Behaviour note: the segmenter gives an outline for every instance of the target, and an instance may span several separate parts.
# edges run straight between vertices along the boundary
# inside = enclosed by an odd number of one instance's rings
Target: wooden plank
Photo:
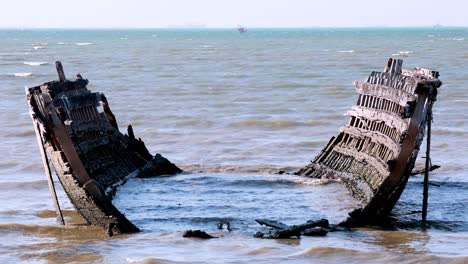
[[[290,228],[290,226],[282,223],[280,222],[275,221],[266,219],[255,219],[255,221],[261,225],[262,225],[275,228],[281,230]]]
[[[56,61],[55,66],[56,64],[56,69],[58,74],[59,80],[59,82],[65,82],[66,80],[65,74],[63,68],[63,67],[60,61]]]
[[[48,182],[49,189],[57,216],[58,221],[63,225],[65,225],[65,222],[60,206],[57,196],[54,183],[53,180],[51,171],[46,154],[46,153],[44,149],[44,142],[43,142],[39,123],[37,121],[34,117],[33,121],[35,125],[35,131],[36,137],[39,147],[43,164],[44,169]]]

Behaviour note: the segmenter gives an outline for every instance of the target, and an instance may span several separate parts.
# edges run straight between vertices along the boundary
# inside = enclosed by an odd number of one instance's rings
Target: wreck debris
[[[412,171],[410,174],[412,176],[418,175],[421,174],[425,174],[427,169],[425,168],[420,168],[422,169],[417,169]],[[442,166],[436,165],[431,165],[429,168],[429,172],[439,169]]]
[[[204,231],[200,230],[186,230],[183,235],[183,237],[190,238],[196,238],[207,239],[218,238],[209,234]]]
[[[170,161],[159,154],[156,154],[153,159],[149,161],[142,167],[140,171],[137,175],[137,177],[142,178],[158,176],[163,175],[171,175],[179,173],[183,172],[182,171],[182,170],[172,163]]]
[[[258,224],[263,225],[270,227],[272,227],[278,229],[287,229],[291,227],[287,225],[280,222],[264,219],[257,219],[255,220]]]
[[[332,137],[328,143],[310,164],[300,170],[295,174],[309,177],[320,178],[340,179],[348,188],[353,196],[361,201],[361,207],[350,212],[348,218],[340,224],[344,226],[361,226],[381,223],[390,212],[399,198],[406,184],[414,165],[421,144],[423,139],[426,125],[430,119],[428,116],[436,99],[438,89],[442,83],[438,80],[439,72],[417,67],[414,71],[402,70],[402,60],[390,58],[383,72],[372,72],[365,82],[355,82],[356,88],[359,95],[356,105],[346,114],[350,116],[350,122],[340,129],[339,135]]]
[[[128,176],[141,173],[143,177],[148,177],[152,172],[158,175],[167,174],[173,174],[183,171],[159,154],[154,157],[150,154],[143,141],[135,138],[132,127],[128,127],[128,135],[122,134],[118,129],[116,120],[104,95],[87,89],[88,80],[83,79],[80,74],[75,81],[66,80],[62,65],[57,61],[56,66],[60,81],[52,81],[26,90],[27,98],[40,149],[44,150],[43,157],[44,168],[49,176],[47,159],[50,160],[64,190],[74,206],[80,214],[89,224],[102,226],[110,235],[135,232],[140,230],[114,207],[111,201],[117,186],[125,182]],[[103,106],[103,112],[98,111],[99,106]],[[60,212],[57,202],[56,209]]]
[[[39,122],[38,124],[34,118],[33,117],[34,128],[40,151],[44,169],[47,177],[49,189],[50,190],[53,202],[56,211],[58,222],[59,220],[60,224],[65,225],[64,217],[63,216],[57,196],[54,182],[53,181],[52,175],[50,167],[49,162],[46,155],[42,139],[42,135],[41,137],[40,132]]]
[[[224,228],[225,223],[226,225],[226,229],[229,233],[230,232],[232,231],[230,222],[221,222],[217,224],[217,226],[219,230],[223,230]]]
[[[328,232],[328,230],[322,227],[312,227],[314,228],[310,228],[303,231],[302,234],[305,236],[326,236]]]
[[[261,232],[257,232],[254,236],[256,238],[279,239],[285,239],[293,237],[300,238],[301,235],[310,236],[322,236],[326,235],[329,231],[330,226],[328,219],[321,219],[316,221],[310,220],[303,224],[299,225],[293,225],[291,226],[275,221],[263,219],[256,219],[255,221],[261,225],[272,227],[278,230],[273,233],[269,234],[265,234]]]

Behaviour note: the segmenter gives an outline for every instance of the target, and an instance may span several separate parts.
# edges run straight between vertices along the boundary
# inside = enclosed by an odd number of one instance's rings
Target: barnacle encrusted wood
[[[111,200],[117,186],[123,183],[129,175],[148,177],[181,172],[179,168],[160,155],[152,156],[141,139],[136,139],[131,126],[128,127],[128,135],[122,134],[118,129],[117,123],[106,98],[103,94],[87,90],[88,80],[83,79],[78,73],[76,81],[66,80],[61,64],[57,62],[59,81],[51,81],[39,86],[26,89],[27,98],[30,108],[30,113],[35,126],[39,131],[38,135],[46,154],[52,165],[66,193],[77,210],[89,224],[102,226],[114,234],[136,232],[140,230],[114,207]],[[97,108],[102,106],[102,112]]]
[[[442,83],[438,80],[439,72],[421,68],[410,71],[402,69],[403,60],[390,58],[383,72],[372,72],[365,82],[356,81],[355,85],[359,95],[356,105],[345,114],[351,117],[349,123],[341,128],[338,135],[332,138],[317,157],[307,166],[300,170],[296,174],[310,177],[339,179],[346,184],[352,195],[361,201],[361,206],[350,213],[348,218],[340,224],[347,226],[361,226],[371,224],[379,224],[390,212],[399,198],[406,184],[414,165],[422,141],[424,137],[428,111],[431,111],[433,103],[436,99],[438,89]]]

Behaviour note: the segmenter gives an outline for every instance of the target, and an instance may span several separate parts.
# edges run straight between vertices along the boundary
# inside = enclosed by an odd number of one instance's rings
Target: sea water
[[[68,30],[0,30],[0,37],[0,201],[0,262],[5,263],[105,262],[110,263],[268,263],[341,262],[354,263],[399,262],[468,263],[468,180],[467,175],[468,97],[466,91],[468,83],[468,28],[356,29],[315,29],[252,29],[241,35],[233,29]],[[429,227],[425,232],[420,227],[420,215],[410,213],[421,209],[422,191],[422,176],[412,177],[393,212],[394,225],[386,228],[377,227],[359,228],[346,232],[329,233],[327,237],[280,240],[264,240],[253,238],[254,233],[263,229],[254,219],[265,218],[291,224],[299,224],[312,219],[328,218],[332,223],[340,222],[357,203],[340,183],[276,174],[280,169],[291,173],[308,163],[347,120],[344,114],[358,98],[352,81],[366,79],[371,71],[382,70],[388,57],[404,59],[404,69],[420,66],[440,71],[443,84],[434,107],[434,117],[431,159],[442,168],[432,172],[428,213]],[[73,79],[77,73],[90,80],[89,89],[106,94],[120,127],[133,124],[136,136],[141,138],[153,154],[160,153],[185,170],[182,175],[142,179],[131,179],[118,190],[114,203],[132,221],[142,229],[141,233],[108,238],[100,228],[85,226],[58,185],[59,197],[68,225],[63,227],[57,224],[24,94],[24,88],[57,79],[54,62],[62,60],[67,78]],[[186,229],[202,229],[219,238],[206,241],[181,237]],[[231,231],[217,228],[218,223],[231,224]],[[420,157],[416,166],[423,166],[424,160]]]

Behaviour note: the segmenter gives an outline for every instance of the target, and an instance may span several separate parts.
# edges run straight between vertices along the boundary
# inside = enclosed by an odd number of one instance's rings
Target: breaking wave
[[[299,168],[287,166],[283,166],[253,165],[209,165],[193,164],[191,165],[182,165],[180,166],[184,171],[194,173],[238,173],[249,173],[272,174],[276,174],[280,171],[283,171],[291,173],[295,171],[299,170]]]
[[[393,53],[392,56],[399,56],[406,57],[410,54],[414,52],[412,51],[398,51],[397,53]]]
[[[127,257],[126,259],[127,263],[134,264],[161,264],[166,263],[164,264],[175,263],[180,263],[182,262],[177,262],[164,259],[150,257],[140,258],[131,258]]]
[[[93,43],[87,42],[78,42],[80,43],[75,43],[76,45],[81,46],[93,45]]]
[[[18,73],[13,73],[12,75],[16,77],[27,77],[33,75],[33,73],[29,72],[22,72]]]
[[[45,65],[49,63],[45,62],[23,62],[25,65],[36,66]]]

